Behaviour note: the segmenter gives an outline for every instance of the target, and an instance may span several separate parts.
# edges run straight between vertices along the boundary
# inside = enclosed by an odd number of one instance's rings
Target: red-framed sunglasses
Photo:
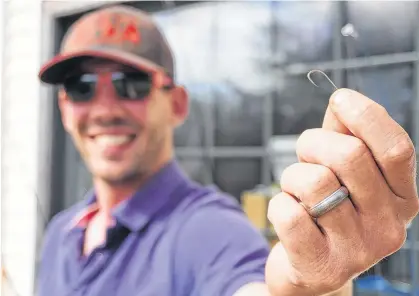
[[[153,87],[168,90],[174,87],[173,80],[165,74],[161,72],[148,73],[136,71],[129,71],[125,72],[121,71],[113,71],[111,74],[111,81],[120,100],[133,101],[141,101],[148,97]],[[74,102],[88,102],[94,97],[100,74],[94,73],[81,73],[68,76],[63,82],[63,86],[70,100]]]

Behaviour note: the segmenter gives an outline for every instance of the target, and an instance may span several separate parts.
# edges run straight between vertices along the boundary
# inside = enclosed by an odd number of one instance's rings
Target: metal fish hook
[[[323,77],[327,79],[328,82],[332,85],[334,89],[333,91],[339,90],[338,89],[338,88],[334,83],[323,71],[315,69],[316,70],[311,70],[307,75],[308,80],[315,86],[319,88],[323,88],[313,80],[312,75],[314,73],[319,73],[324,76]]]

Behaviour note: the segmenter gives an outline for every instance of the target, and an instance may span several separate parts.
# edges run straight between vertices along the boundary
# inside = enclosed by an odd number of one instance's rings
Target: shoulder
[[[259,237],[262,237],[259,231],[251,223],[245,214],[237,200],[233,197],[224,193],[216,191],[212,191],[200,196],[193,207],[193,211],[190,212],[187,218],[187,222],[182,228],[182,233],[195,236],[201,233],[203,229],[208,231],[205,235],[214,235],[218,237],[222,237],[224,233],[229,233],[233,232],[238,236],[239,234],[246,235],[251,235]]]
[[[49,222],[45,230],[43,240],[43,250],[47,247],[51,241],[56,241],[56,238],[63,234],[70,229],[71,223],[78,213],[86,206],[86,202],[80,202],[54,215]]]
[[[202,196],[188,216],[180,230],[178,238],[179,244],[186,245],[194,250],[194,253],[200,253],[215,252],[216,249],[225,248],[225,251],[230,251],[234,252],[238,251],[245,252],[248,250],[258,249],[267,255],[269,248],[268,243],[259,230],[252,224],[243,211],[239,203],[232,196],[219,192],[212,192]]]
[[[69,231],[72,220],[77,214],[85,205],[85,203],[79,203],[67,209],[56,214],[50,221],[45,229],[42,241],[42,246],[40,252],[40,264],[38,272],[38,280],[42,283],[48,280],[49,276],[53,274],[52,268],[53,264],[57,259],[58,253],[62,250],[61,245],[63,236]]]
[[[188,218],[179,230],[175,247],[179,273],[194,277],[194,287],[201,293],[205,291],[204,295],[231,295],[240,287],[251,282],[260,282],[264,280],[264,268],[270,249],[267,241],[260,232],[252,225],[236,200],[229,195],[219,192],[212,192],[200,197],[193,210],[189,212]]]

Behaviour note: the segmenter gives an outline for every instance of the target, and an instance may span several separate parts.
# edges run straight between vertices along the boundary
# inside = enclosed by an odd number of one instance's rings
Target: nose
[[[123,110],[121,107],[119,99],[114,87],[111,81],[103,81],[103,79],[99,79],[96,88],[95,95],[92,101],[92,107],[90,111],[90,115],[96,118],[105,120],[123,116]]]

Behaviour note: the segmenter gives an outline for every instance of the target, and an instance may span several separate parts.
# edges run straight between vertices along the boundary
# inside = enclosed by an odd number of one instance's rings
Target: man
[[[282,192],[272,200],[269,206],[269,215],[281,242],[270,251],[263,237],[250,224],[233,199],[214,189],[199,186],[184,175],[174,159],[173,146],[173,132],[188,115],[188,99],[186,91],[175,82],[173,60],[169,46],[151,18],[143,12],[122,6],[112,6],[86,15],[76,22],[65,36],[60,54],[44,65],[39,75],[43,82],[59,86],[59,103],[63,123],[93,175],[94,189],[86,200],[59,214],[51,221],[46,234],[39,273],[38,295],[184,295],[239,296],[268,295],[277,296],[300,295],[349,295],[351,280],[383,258],[398,250],[405,240],[406,226],[418,212],[419,207],[415,181],[416,167],[414,146],[406,133],[377,103],[354,91],[343,89],[333,94],[321,129],[308,130],[299,137],[297,152],[300,162],[290,166],[283,174],[281,181]]]

